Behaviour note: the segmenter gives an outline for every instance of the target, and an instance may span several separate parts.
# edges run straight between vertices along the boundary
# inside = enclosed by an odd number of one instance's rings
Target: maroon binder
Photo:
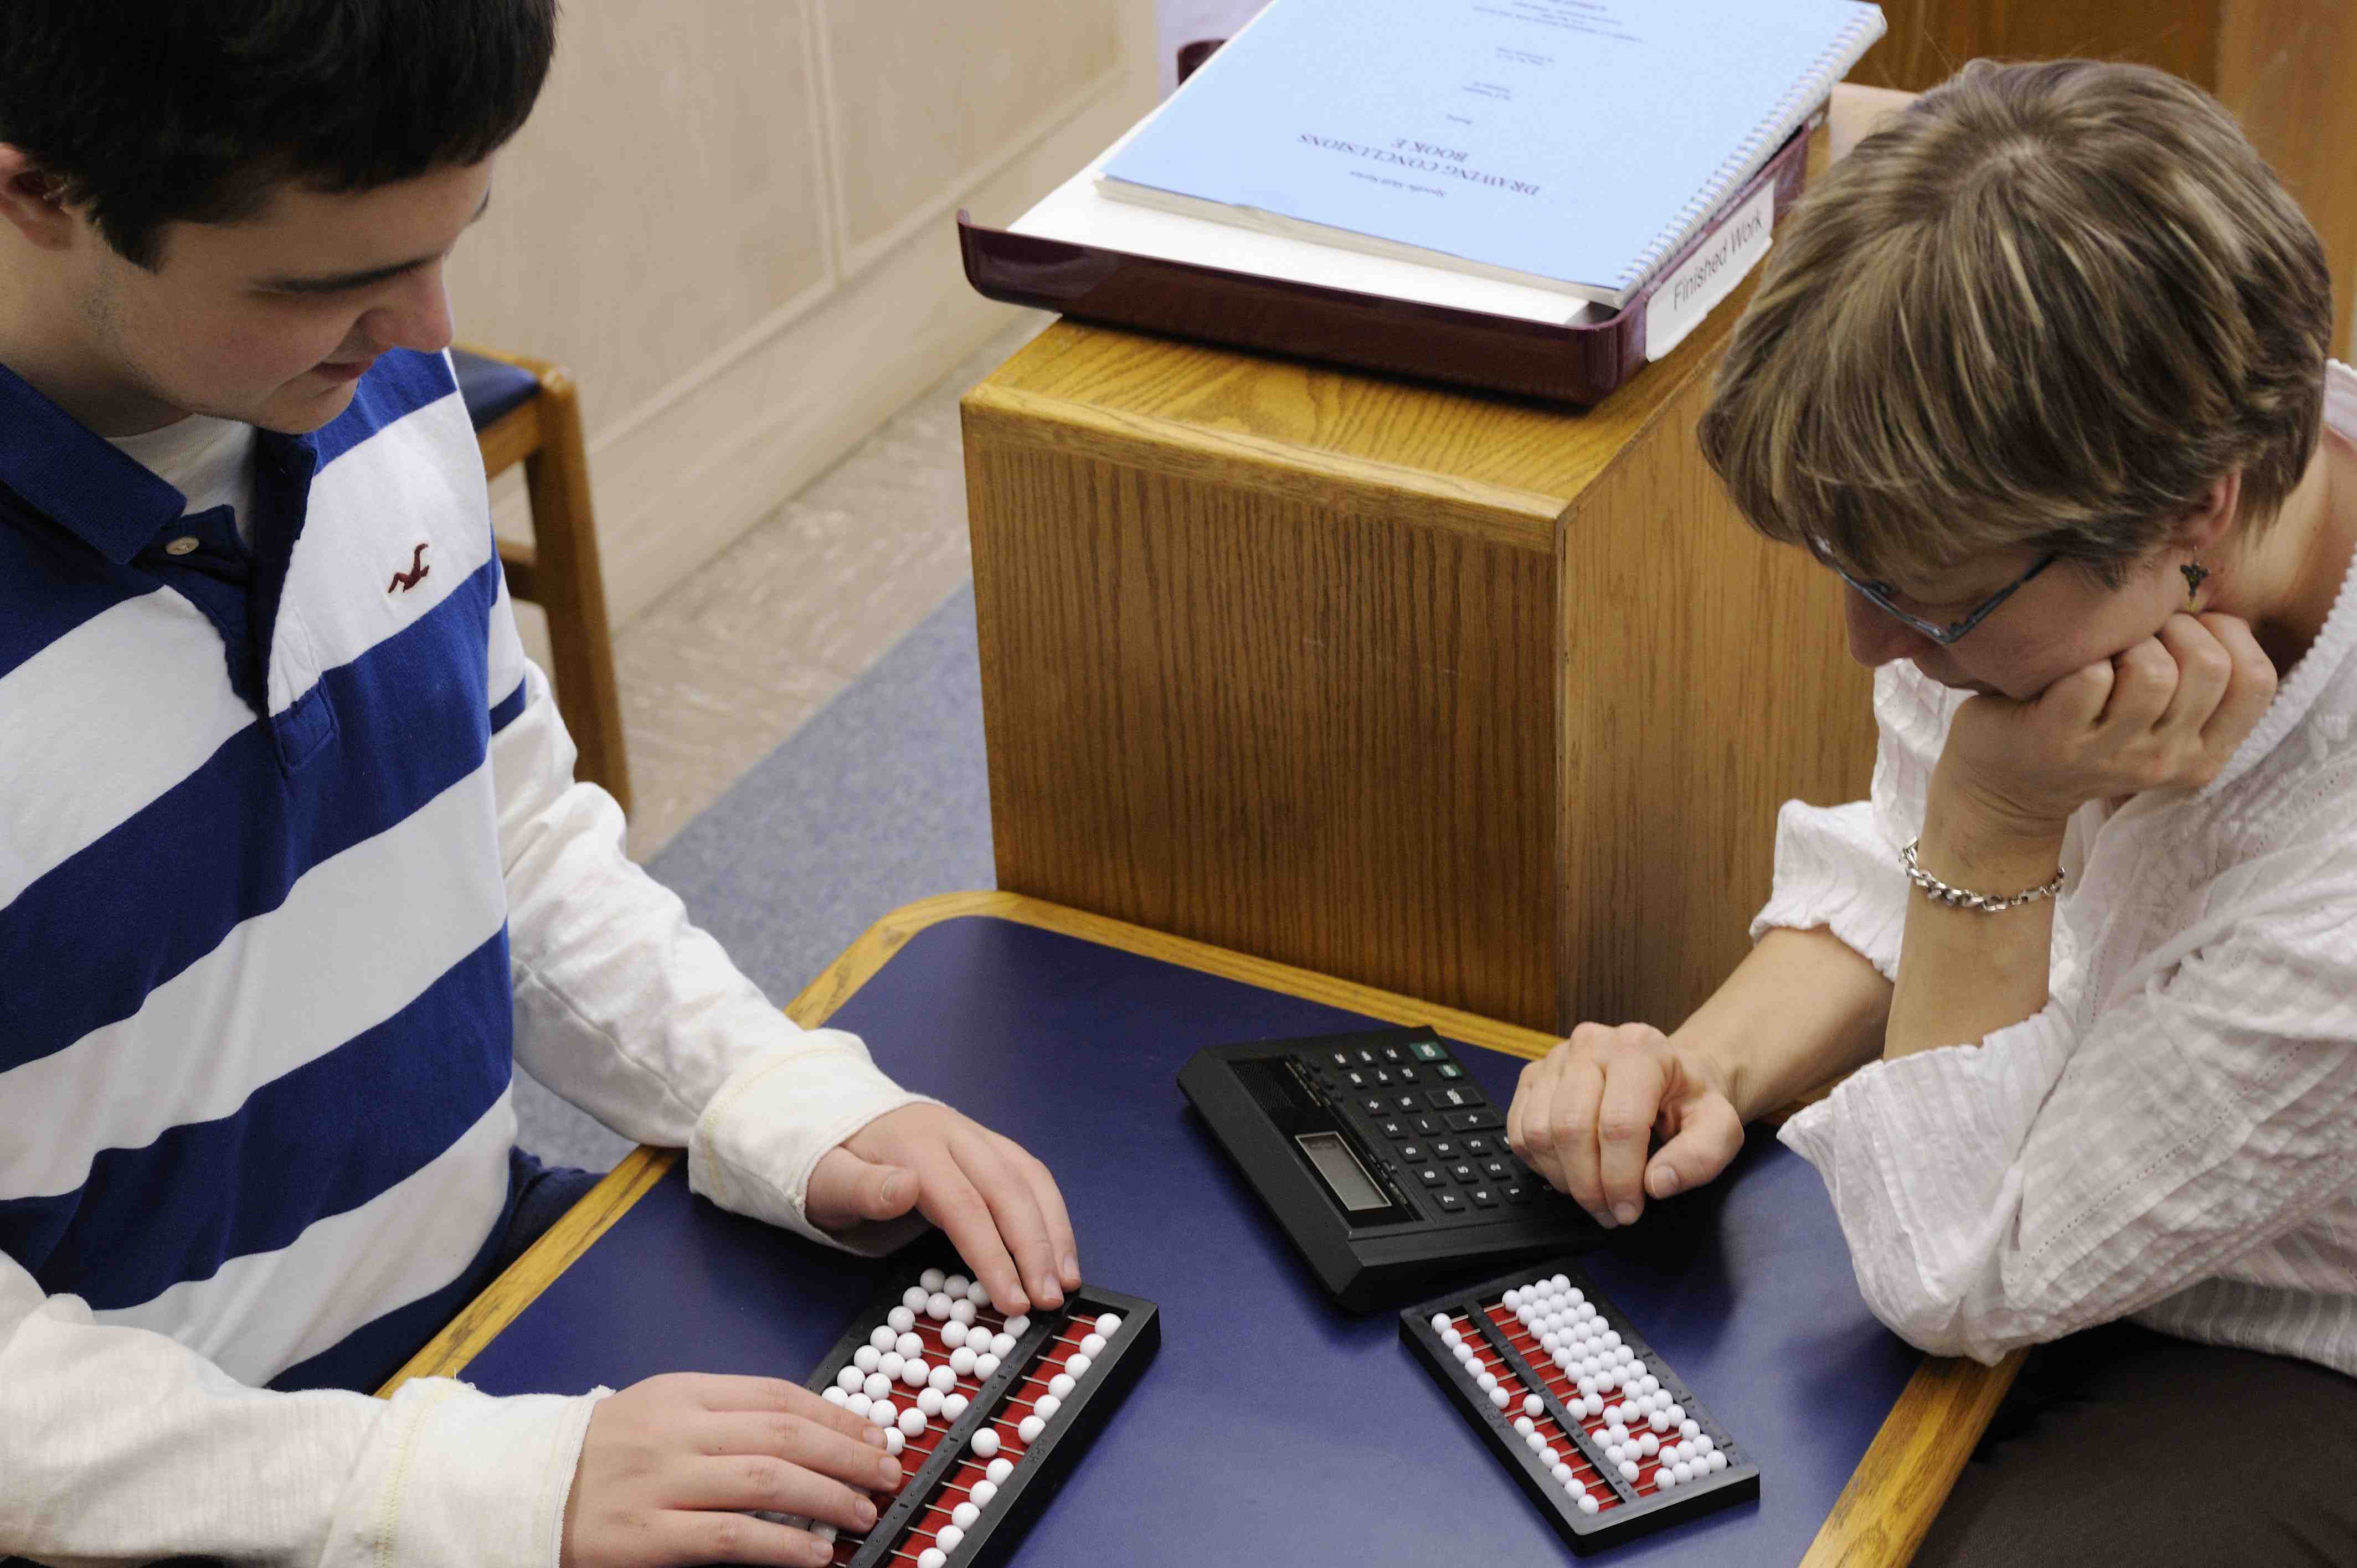
[[[1652,289],[1719,234],[1716,220],[1655,274],[1655,279],[1609,317],[1573,325],[1551,325],[1271,278],[985,227],[960,209],[957,218],[963,266],[971,285],[986,297],[1102,323],[1580,406],[1593,405],[1646,364],[1645,321]],[[1770,184],[1780,220],[1804,185],[1808,138],[1825,118],[1821,106],[1720,209],[1721,222]],[[1193,43],[1179,52],[1181,80],[1218,46]]]

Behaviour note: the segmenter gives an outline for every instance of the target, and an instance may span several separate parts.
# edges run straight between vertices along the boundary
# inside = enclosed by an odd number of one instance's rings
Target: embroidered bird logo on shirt
[[[413,588],[428,575],[430,568],[423,560],[428,546],[427,542],[416,544],[411,570],[393,574],[387,595],[396,592],[405,592]]]

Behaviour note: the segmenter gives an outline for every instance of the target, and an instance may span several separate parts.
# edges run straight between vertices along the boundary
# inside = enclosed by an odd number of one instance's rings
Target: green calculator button
[[[1444,1058],[1443,1050],[1436,1041],[1414,1041],[1409,1047],[1418,1060],[1428,1062],[1441,1061]]]
[[[1463,1069],[1453,1062],[1444,1062],[1436,1069],[1437,1075],[1444,1080],[1454,1080],[1465,1077]]]

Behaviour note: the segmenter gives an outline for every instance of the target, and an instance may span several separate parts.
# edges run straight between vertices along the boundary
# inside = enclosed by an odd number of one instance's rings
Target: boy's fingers
[[[1632,1223],[1641,1214],[1644,1197],[1642,1182],[1653,1127],[1660,1112],[1665,1080],[1660,1060],[1651,1054],[1627,1053],[1617,1058],[1605,1077],[1596,1115],[1600,1199],[1620,1224]]]
[[[850,1418],[864,1430],[861,1434],[846,1434],[832,1423],[780,1413],[728,1412],[705,1417],[693,1429],[699,1454],[708,1456],[765,1457],[793,1466],[865,1491],[895,1491],[905,1475],[900,1463],[864,1439],[868,1424],[859,1418]],[[832,1414],[847,1416],[849,1412],[822,1402]],[[761,1504],[774,1511],[799,1511]]]
[[[998,1222],[987,1200],[964,1172],[960,1162],[941,1149],[929,1154],[923,1166],[923,1212],[946,1234],[960,1255],[989,1291],[995,1305],[1013,1302],[1022,1295],[1014,1262],[1001,1236]]]
[[[679,1467],[672,1506],[679,1509],[754,1510],[800,1516],[826,1522],[847,1531],[863,1532],[873,1526],[877,1509],[866,1494],[814,1471],[760,1455],[730,1454],[698,1457]]]
[[[873,1430],[860,1418],[802,1386],[783,1380],[734,1374],[677,1374],[692,1406],[716,1415],[745,1413],[792,1415],[823,1426],[863,1444],[874,1445],[869,1434]]]
[[[952,1147],[959,1165],[987,1207],[1012,1271],[1004,1287],[1027,1296],[1032,1303],[1050,1308],[1061,1305],[1060,1262],[1033,1187],[989,1139],[977,1136],[960,1139]],[[976,1259],[962,1251],[997,1301],[1001,1288]]]
[[[999,1136],[1000,1153],[1029,1187],[1045,1224],[1057,1275],[1066,1292],[1077,1288],[1082,1281],[1074,1229],[1060,1188],[1047,1166],[1018,1145]]]

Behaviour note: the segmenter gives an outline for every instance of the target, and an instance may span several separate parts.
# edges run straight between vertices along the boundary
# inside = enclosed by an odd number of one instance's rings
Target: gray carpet
[[[648,871],[681,895],[694,918],[718,940],[743,971],[782,1004],[883,914],[923,896],[995,886],[973,592],[963,587],[689,825],[649,863]],[[517,1093],[522,1146],[552,1162],[608,1169],[630,1145],[519,1073]]]

